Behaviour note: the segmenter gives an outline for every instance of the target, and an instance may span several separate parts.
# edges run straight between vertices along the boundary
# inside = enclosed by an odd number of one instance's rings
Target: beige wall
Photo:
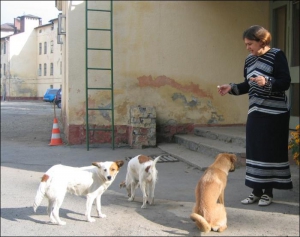
[[[158,124],[182,124],[186,123],[207,125],[208,124],[238,124],[245,123],[248,105],[248,95],[238,97],[228,96],[222,97],[217,94],[217,85],[224,83],[243,81],[243,68],[244,60],[248,53],[245,48],[242,38],[243,31],[251,25],[260,24],[269,28],[269,3],[262,1],[113,1],[113,20],[114,60],[115,124],[119,125],[128,124],[128,112],[131,105],[153,106],[156,110]],[[65,38],[65,67],[66,105],[64,111],[67,125],[85,125],[85,7],[83,1],[62,1],[62,9],[66,16],[67,34]],[[110,100],[108,93],[94,92],[89,99],[90,107],[109,106]],[[110,65],[109,60],[105,61],[101,56],[90,56],[89,61],[93,66]],[[89,123],[102,124],[107,124],[105,117],[95,111]],[[108,25],[105,17],[91,16],[90,20],[92,24]],[[94,35],[91,44],[97,45],[100,41],[99,35]],[[93,79],[95,85],[102,86],[95,75]],[[89,1],[93,5],[101,4],[101,2]],[[104,44],[108,43],[105,38]]]
[[[54,19],[53,30],[51,24],[40,27],[36,29],[37,41],[36,39],[37,61],[36,67],[38,71],[39,64],[41,64],[42,68],[41,76],[40,77],[37,72],[38,88],[39,97],[43,97],[46,90],[52,86],[55,88],[61,88],[62,82],[62,76],[60,68],[60,64],[62,61],[62,45],[57,43],[57,33],[58,21]],[[50,75],[50,64],[53,63],[53,75]],[[44,45],[45,41],[47,44],[47,54],[44,53]],[[48,65],[47,66],[47,72],[45,77],[44,75],[44,64]],[[42,45],[42,52],[43,53],[39,54],[39,43],[43,44]],[[53,52],[51,52],[51,41],[53,41]]]
[[[35,97],[36,95],[35,70],[36,57],[35,56],[36,51],[35,48],[35,34],[33,30],[39,23],[38,19],[34,18],[25,18],[26,29],[27,31],[22,33],[16,34],[9,37],[9,41],[7,45],[7,51],[6,58],[7,62],[6,87],[6,96],[13,97]]]

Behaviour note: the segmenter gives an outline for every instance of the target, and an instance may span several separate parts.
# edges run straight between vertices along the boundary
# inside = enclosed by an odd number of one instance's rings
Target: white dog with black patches
[[[65,166],[60,164],[52,166],[43,176],[36,195],[33,206],[35,213],[37,208],[41,203],[45,195],[48,199],[48,214],[52,223],[62,225],[66,225],[66,222],[62,221],[59,216],[59,211],[65,196],[66,192],[80,196],[87,196],[86,209],[85,214],[88,222],[93,222],[96,220],[91,217],[91,209],[94,201],[96,198],[96,205],[99,217],[104,218],[107,216],[101,212],[101,196],[113,182],[120,169],[123,165],[125,161],[119,160],[118,161],[94,162],[93,161],[92,166],[80,167],[75,167]]]
[[[120,188],[126,187],[129,199],[127,201],[134,201],[135,195],[135,191],[139,184],[141,190],[143,194],[143,204],[140,208],[146,208],[147,201],[151,206],[154,202],[154,193],[155,187],[157,180],[157,173],[156,164],[160,157],[156,157],[153,161],[150,157],[143,155],[139,155],[132,158],[128,163],[127,169],[126,180],[120,184]]]

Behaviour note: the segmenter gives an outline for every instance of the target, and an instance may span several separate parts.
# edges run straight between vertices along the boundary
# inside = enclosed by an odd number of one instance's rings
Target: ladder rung
[[[87,48],[87,50],[111,50],[111,48]]]
[[[112,90],[112,88],[86,88],[89,90]]]
[[[93,30],[106,31],[111,31],[111,29],[95,28],[87,28],[87,30]]]
[[[104,110],[102,111],[107,110],[113,110],[110,108],[88,108],[88,110]]]
[[[89,70],[111,70],[111,68],[86,68]]]
[[[95,9],[87,9],[87,11],[96,11],[107,12],[111,12],[111,10],[107,10]]]

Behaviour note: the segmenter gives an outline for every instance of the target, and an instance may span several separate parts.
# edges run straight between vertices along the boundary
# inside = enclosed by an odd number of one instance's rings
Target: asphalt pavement
[[[292,178],[295,186],[292,190],[274,190],[274,201],[270,206],[261,207],[256,204],[248,205],[242,205],[239,201],[249,195],[251,190],[244,185],[245,167],[238,167],[235,172],[229,173],[227,186],[225,192],[225,203],[228,221],[228,229],[221,233],[212,232],[205,234],[199,231],[189,217],[194,204],[194,189],[203,171],[189,162],[184,162],[184,157],[191,154],[186,151],[181,152],[182,159],[161,162],[157,164],[158,180],[155,191],[155,205],[150,206],[146,209],[141,209],[142,201],[141,191],[137,190],[135,202],[128,202],[125,188],[120,190],[119,185],[125,178],[128,158],[141,154],[152,156],[163,154],[168,155],[165,151],[159,148],[133,149],[125,146],[112,149],[106,146],[100,146],[87,151],[85,145],[73,146],[64,145],[60,146],[49,146],[53,119],[53,106],[45,102],[35,101],[37,102],[1,102],[1,236],[203,236],[299,236],[299,168],[291,163]],[[85,198],[67,194],[60,212],[61,219],[67,222],[67,226],[58,226],[49,223],[49,219],[46,211],[47,202],[45,198],[35,214],[32,205],[42,174],[53,165],[59,163],[76,167],[89,165],[94,161],[118,160],[123,159],[125,163],[114,182],[102,196],[102,212],[108,216],[104,219],[96,218],[96,222],[92,223],[86,222],[84,214],[85,208]],[[93,206],[92,215],[96,216],[95,206]],[[58,118],[61,111],[57,110]]]

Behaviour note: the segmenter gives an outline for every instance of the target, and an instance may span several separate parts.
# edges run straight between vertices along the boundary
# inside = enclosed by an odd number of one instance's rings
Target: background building
[[[61,45],[57,44],[57,19],[51,20],[49,24],[43,25],[40,17],[29,15],[24,15],[14,19],[14,24],[1,24],[1,93],[6,100],[25,99],[42,99],[47,88],[60,88],[61,86],[62,64],[61,59]],[[8,31],[8,26],[10,26],[10,31]]]

